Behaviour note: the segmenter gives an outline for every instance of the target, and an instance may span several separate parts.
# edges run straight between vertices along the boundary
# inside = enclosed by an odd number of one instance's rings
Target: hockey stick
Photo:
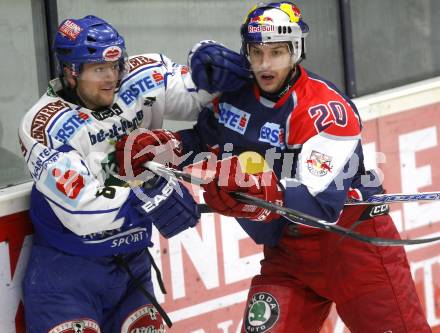
[[[318,218],[287,207],[282,207],[250,195],[245,193],[235,192],[232,195],[241,202],[267,209],[275,212],[294,223],[317,228],[352,238],[361,241],[380,246],[396,246],[422,244],[440,240],[440,236],[431,238],[421,239],[408,239],[404,240],[398,239],[389,239],[378,237],[365,236],[359,233]],[[187,173],[171,168],[165,166],[156,162],[150,161],[144,166],[154,173],[166,177],[174,177],[192,184],[199,185],[206,183],[203,179],[195,177]]]
[[[366,200],[362,201],[356,201],[354,200],[346,202],[346,205],[365,205],[389,203],[396,203],[400,202],[403,203],[407,202],[424,201],[433,201],[440,200],[440,192],[420,192],[422,193],[408,194],[403,193],[385,194],[380,194],[372,196]]]
[[[352,200],[348,200],[344,205],[372,205],[390,203],[420,202],[436,201],[440,199],[440,192],[421,192],[419,193],[399,193],[381,194],[373,195],[367,199],[362,201]],[[185,181],[196,185],[200,185],[207,182],[203,180],[178,170],[174,169],[168,168],[161,164],[156,162],[150,161],[145,166],[152,171],[156,170],[162,174],[166,174],[170,176],[173,176]]]

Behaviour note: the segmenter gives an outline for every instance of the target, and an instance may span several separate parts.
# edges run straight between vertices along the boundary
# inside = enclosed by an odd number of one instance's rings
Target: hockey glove
[[[190,68],[193,81],[197,88],[205,90],[211,93],[217,92],[236,91],[252,78],[251,76],[247,59],[243,56],[214,41],[208,40],[200,42],[193,47],[188,56],[188,67]]]
[[[207,184],[202,186],[205,191],[204,198],[207,205],[214,211],[221,214],[229,216],[245,218],[256,221],[268,222],[279,217],[279,215],[266,209],[246,204],[236,200],[231,194],[231,192],[241,192],[246,193],[275,204],[283,205],[284,194],[282,190],[278,185],[278,181],[276,176],[272,170],[253,174],[243,172],[237,156],[217,161],[215,165],[215,171],[213,180]],[[202,167],[209,167],[209,162],[204,161]]]
[[[145,171],[143,164],[153,160],[159,163],[173,167],[179,164],[179,159],[182,155],[182,145],[177,133],[173,133],[163,129],[158,129],[151,131],[143,129],[139,129],[124,137],[116,143],[116,158],[119,169],[119,175],[124,176],[136,176]]]
[[[139,209],[150,218],[163,237],[169,238],[197,224],[200,217],[196,204],[192,196],[187,189],[176,180],[171,177],[168,182],[165,178],[157,177],[154,186],[149,185],[150,188],[144,187],[140,199],[144,202],[140,205]]]

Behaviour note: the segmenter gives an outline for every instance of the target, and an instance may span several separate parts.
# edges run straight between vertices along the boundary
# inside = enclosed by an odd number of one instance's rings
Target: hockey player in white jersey
[[[195,119],[202,106],[213,99],[210,94],[196,91],[185,67],[176,64],[161,54],[144,54],[127,58],[124,40],[110,24],[95,16],[87,16],[81,19],[67,19],[61,23],[55,36],[54,51],[60,66],[60,77],[51,81],[47,91],[25,116],[20,126],[19,135],[23,154],[35,184],[32,190],[30,213],[35,232],[33,248],[23,285],[27,332],[73,332],[79,324],[85,332],[130,332],[137,331],[166,332],[162,317],[169,319],[154,299],[151,278],[151,256],[146,249],[151,246],[152,223],[166,239],[197,224],[199,216],[196,205],[188,191],[177,183],[169,184],[163,179],[156,179],[154,185],[132,188],[116,176],[114,153],[115,141],[137,128],[160,128],[164,117],[175,119]],[[162,129],[160,136],[173,135]],[[177,152],[179,147],[171,144],[170,148]]]

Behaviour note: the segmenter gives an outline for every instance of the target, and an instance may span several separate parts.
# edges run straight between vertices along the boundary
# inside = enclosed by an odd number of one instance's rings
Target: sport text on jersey
[[[83,244],[111,244],[110,247],[115,248],[133,245],[140,242],[144,242],[149,239],[149,236],[146,228],[141,227],[137,227],[128,230],[124,232],[120,228],[87,235],[83,236]]]

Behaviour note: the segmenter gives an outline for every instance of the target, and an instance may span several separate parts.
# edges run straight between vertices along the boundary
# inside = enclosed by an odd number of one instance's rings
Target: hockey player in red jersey
[[[374,173],[365,170],[361,142],[362,124],[354,104],[331,83],[304,69],[299,63],[305,56],[305,39],[309,31],[298,7],[288,1],[256,5],[249,12],[241,28],[242,54],[248,60],[254,79],[243,85],[239,91],[223,93],[212,105],[201,113],[194,128],[175,133],[183,143],[184,151],[198,153],[218,146],[218,160],[213,163],[215,176],[209,184],[203,185],[205,202],[217,213],[235,217],[247,233],[259,244],[264,244],[264,259],[261,263],[261,273],[252,279],[243,321],[242,332],[301,333],[319,332],[334,302],[338,313],[351,332],[430,332],[411,275],[405,252],[402,247],[378,247],[321,230],[298,225],[272,212],[237,201],[230,193],[236,191],[247,193],[339,225],[373,237],[396,238],[400,237],[386,208],[373,211],[374,207],[356,206],[344,207],[344,203],[350,195],[363,199],[383,191]],[[198,45],[190,53],[189,62],[193,80],[197,87],[212,92],[216,90],[216,74],[224,59],[221,55],[223,46],[209,41]],[[263,156],[270,168],[252,174],[242,165],[243,155],[251,151]],[[140,157],[142,163],[149,157]]]

